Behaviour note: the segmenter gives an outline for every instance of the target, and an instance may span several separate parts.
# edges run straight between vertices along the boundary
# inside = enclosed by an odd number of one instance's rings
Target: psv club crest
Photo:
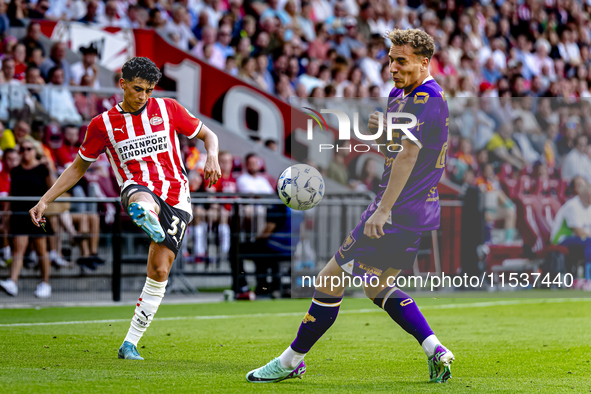
[[[149,121],[152,126],[156,126],[161,124],[163,123],[163,119],[159,116],[153,116]]]

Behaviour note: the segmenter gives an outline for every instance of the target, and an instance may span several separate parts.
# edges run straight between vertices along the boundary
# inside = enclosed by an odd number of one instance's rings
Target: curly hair
[[[418,29],[412,29],[402,30],[396,29],[388,33],[388,37],[392,43],[393,46],[401,46],[410,45],[413,49],[413,53],[418,56],[429,58],[430,61],[435,51],[435,44],[433,39],[430,35],[423,31]]]
[[[121,71],[122,73],[122,78],[128,81],[132,81],[135,77],[148,81],[146,82],[157,84],[162,75],[156,64],[146,57],[134,57],[126,62],[123,66]]]

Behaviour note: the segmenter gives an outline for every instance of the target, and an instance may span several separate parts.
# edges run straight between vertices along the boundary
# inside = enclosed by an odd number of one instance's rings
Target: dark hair
[[[52,78],[56,71],[61,70],[63,70],[64,69],[60,66],[54,66],[56,67],[52,67],[48,72],[47,79],[47,81],[51,81]]]
[[[251,152],[252,153],[248,153],[245,157],[244,162],[246,164],[250,158],[254,157],[258,157],[259,156],[255,153]]]
[[[9,154],[15,152],[13,153],[18,153],[15,149],[11,148],[8,148],[4,150],[3,154],[3,160],[7,160],[6,159],[8,155]]]
[[[277,141],[273,139],[267,139],[264,143],[265,146],[267,147],[272,144],[277,144]]]
[[[122,78],[128,81],[132,81],[136,78],[138,78],[154,84],[158,83],[162,75],[156,64],[146,57],[134,57],[125,63],[122,68]]]
[[[32,63],[28,63],[27,66],[27,68],[25,74],[28,74],[30,70],[31,71],[36,69],[39,70],[39,68],[36,64]]]
[[[154,18],[156,14],[156,13],[161,12],[161,10],[157,8],[154,8],[150,10],[149,15],[150,18]]]

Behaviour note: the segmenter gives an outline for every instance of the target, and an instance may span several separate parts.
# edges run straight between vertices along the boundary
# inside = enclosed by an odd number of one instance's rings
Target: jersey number
[[[167,233],[171,235],[174,240],[176,241],[177,245],[177,247],[182,240],[186,226],[185,222],[180,220],[177,216],[172,216],[173,221],[171,224],[171,228],[167,230]],[[181,223],[181,233],[178,239],[178,241],[176,235],[178,231],[177,224],[178,226],[179,220]]]
[[[436,164],[435,168],[444,168],[445,166],[448,144],[446,141],[442,147],[440,154],[437,160],[437,164]]]

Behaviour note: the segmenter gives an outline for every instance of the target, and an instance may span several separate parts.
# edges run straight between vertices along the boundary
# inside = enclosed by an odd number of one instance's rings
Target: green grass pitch
[[[545,300],[526,299],[511,301],[496,299],[416,299],[440,340],[453,351],[456,359],[452,367],[453,378],[446,384],[428,384],[427,360],[418,344],[367,299],[344,299],[338,320],[306,358],[307,372],[303,378],[272,384],[248,384],[244,375],[280,354],[293,339],[302,318],[309,306],[309,300],[287,300],[259,302],[182,305],[162,305],[153,323],[139,344],[139,351],[146,360],[137,362],[117,359],[117,351],[128,329],[133,307],[95,307],[0,310],[0,393],[171,393],[182,392],[205,393],[272,393],[295,392],[318,393],[364,393],[377,392],[400,393],[591,393],[591,303],[586,300]],[[14,326],[15,323],[76,322],[91,320],[113,320],[109,322],[75,324]]]

